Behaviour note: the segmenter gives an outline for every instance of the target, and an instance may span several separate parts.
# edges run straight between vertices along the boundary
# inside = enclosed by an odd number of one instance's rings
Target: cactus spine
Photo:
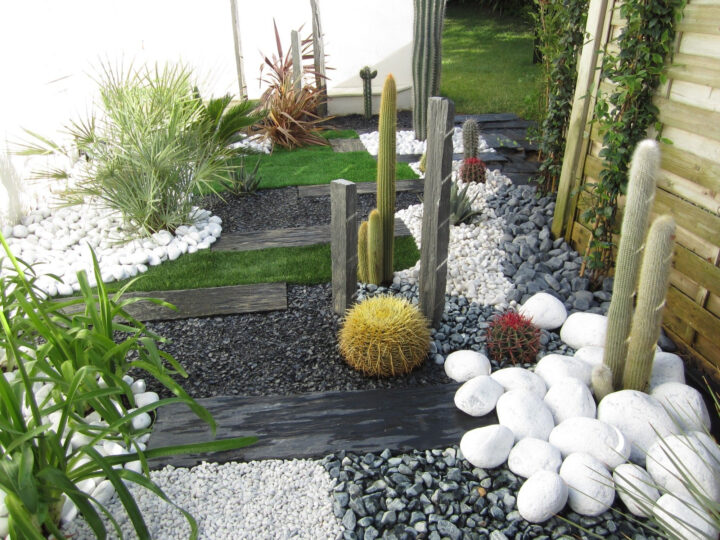
[[[425,140],[427,136],[427,111],[429,97],[437,95],[439,91],[441,64],[441,45],[442,31],[445,9],[445,0],[414,0],[413,59],[413,93],[414,97],[413,110],[413,127],[416,139]]]
[[[479,138],[479,134],[477,122],[473,119],[467,119],[463,124],[462,128],[464,159],[477,158],[478,154]]]
[[[365,283],[368,282],[368,221],[363,221],[360,226],[358,232],[358,281]]]
[[[377,206],[382,222],[382,267],[381,282],[391,282],[393,277],[394,220],[395,202],[396,143],[396,126],[397,122],[396,107],[396,84],[392,75],[388,75],[384,84],[381,97],[379,121],[379,140],[377,174]]]
[[[364,116],[369,120],[372,116],[372,93],[371,82],[377,75],[377,70],[371,70],[369,66],[365,66],[360,71],[360,76],[363,80]]]
[[[633,318],[633,305],[645,234],[654,197],[657,171],[659,167],[660,153],[656,141],[644,140],[637,146],[632,159],[626,204],[616,265],[612,297],[608,313],[608,324],[603,362],[613,373],[613,387],[618,390],[622,387],[623,373],[628,355],[628,338]]]
[[[675,222],[671,216],[662,215],[654,221],[648,234],[647,246],[643,257],[639,283],[637,304],[631,328],[627,359],[623,380],[623,389],[646,391],[650,379],[657,341],[659,337],[665,300],[668,289],[675,234]]]
[[[380,213],[377,209],[373,209],[369,215],[368,223],[367,244],[368,262],[367,260],[368,278],[368,282],[378,285],[382,282],[383,262],[383,226]]]

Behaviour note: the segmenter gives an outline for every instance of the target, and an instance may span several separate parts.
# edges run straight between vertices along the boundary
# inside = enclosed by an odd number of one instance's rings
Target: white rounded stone
[[[0,537],[4,537],[3,538],[7,537],[9,540],[9,518],[7,517],[0,517]]]
[[[506,461],[509,453],[513,445],[513,433],[507,427],[500,425],[492,425],[471,430],[465,433],[460,442],[460,449],[463,455],[473,466],[483,468],[490,468],[499,466]]]
[[[137,408],[140,408],[146,405],[154,403],[158,401],[160,396],[155,392],[141,392],[143,393],[138,393],[134,395],[135,401]]]
[[[548,354],[539,360],[535,368],[535,373],[543,379],[547,386],[549,388],[558,381],[569,377],[578,379],[588,387],[590,383],[592,369],[590,365],[583,361],[571,356],[556,354]]]
[[[512,390],[503,394],[498,400],[496,407],[497,416],[500,424],[505,426],[512,431],[516,442],[526,437],[531,437],[546,440],[554,426],[552,415],[546,404],[532,392],[525,390]]]
[[[579,349],[586,346],[604,347],[607,328],[607,316],[591,313],[577,312],[570,315],[561,328],[560,334],[561,340],[574,349]]]
[[[557,473],[562,463],[562,457],[559,450],[554,446],[548,442],[540,439],[528,437],[517,442],[511,450],[508,459],[508,468],[515,474],[526,478],[530,477],[538,471],[543,470],[549,471]]]
[[[557,425],[570,418],[581,417],[595,418],[596,412],[596,405],[590,389],[583,383],[579,380],[574,378],[564,378],[556,381],[550,388],[544,397],[544,401],[552,413],[555,424]]]
[[[465,382],[475,377],[483,375],[490,375],[491,369],[491,364],[487,356],[475,351],[469,350],[460,350],[450,353],[447,357],[444,364],[445,372],[449,378],[458,382]]]
[[[689,501],[685,501],[670,493],[661,495],[653,509],[653,513],[657,520],[661,520],[666,528],[670,530],[679,538],[686,540],[701,540],[716,539],[720,533],[720,529],[716,526],[717,521],[708,512]]]
[[[636,516],[645,518],[649,517],[652,508],[654,504],[660,497],[660,493],[656,488],[652,479],[645,469],[635,464],[627,463],[617,466],[613,472],[613,480],[615,484],[617,494],[625,505],[629,512]]]
[[[540,399],[543,399],[547,391],[547,387],[543,379],[535,373],[524,368],[514,366],[500,369],[492,373],[490,376],[504,387],[505,391],[514,390],[526,390],[531,392]]]
[[[69,498],[65,495],[63,495],[64,501],[61,510],[60,514],[60,518],[63,523],[69,523],[74,520],[78,513],[78,509],[74,502]]]
[[[103,505],[109,501],[112,496],[115,492],[115,488],[109,480],[104,480],[99,482],[95,489],[92,491],[91,496],[96,499],[99,503]]]
[[[590,346],[580,347],[575,353],[574,357],[588,364],[592,367],[594,367],[603,363],[604,347]]]
[[[709,430],[711,423],[709,412],[702,396],[699,391],[685,384],[677,382],[669,382],[656,386],[649,394],[657,399],[665,408],[669,414],[680,426],[683,432]]]
[[[662,384],[669,382],[674,382],[685,383],[684,363],[681,357],[675,354],[666,352],[656,352],[654,357],[649,386],[650,391],[654,388]]]
[[[566,482],[554,471],[540,470],[527,479],[518,492],[516,504],[519,514],[527,521],[533,523],[543,523],[562,510],[567,502],[569,492]]]
[[[148,413],[144,412],[136,416],[131,419],[131,425],[134,430],[142,430],[148,428],[152,423],[152,418]],[[134,410],[130,410],[127,412],[131,412]]]
[[[25,238],[29,235],[29,231],[27,227],[24,225],[15,225],[13,228],[12,232],[12,236],[19,239]]]
[[[469,415],[477,417],[486,415],[494,409],[499,398],[504,392],[503,388],[500,384],[490,377],[486,375],[480,375],[469,380],[462,385],[455,394],[454,398],[454,402],[457,408]]]
[[[146,390],[146,383],[144,379],[139,379],[131,383],[131,390],[133,394],[144,393]]]
[[[531,319],[534,325],[542,329],[553,330],[562,326],[567,318],[567,311],[563,303],[557,298],[550,294],[542,292],[538,292],[528,299],[519,309],[519,313]]]
[[[705,497],[720,502],[720,477],[717,473],[717,467],[713,466],[715,459],[712,453],[708,451],[700,441],[691,435],[669,435],[656,441],[650,448],[647,454],[646,469],[658,486],[665,491],[672,493],[684,499],[692,500],[693,496],[691,488],[702,492]]]
[[[549,443],[556,447],[564,457],[574,453],[586,453],[605,464],[608,468],[612,469],[626,462],[630,454],[630,443],[618,428],[594,418],[576,417],[565,420],[553,429],[549,437]]]
[[[645,393],[633,390],[621,390],[607,395],[598,405],[597,419],[616,427],[622,432],[631,444],[630,460],[642,466],[645,464],[645,454],[657,439],[658,435],[662,437],[678,433],[679,429],[657,399]]]
[[[566,483],[569,489],[568,501],[571,509],[580,515],[589,516],[597,516],[608,510],[614,501],[615,491],[612,477],[604,464],[589,454],[583,453],[572,453],[565,458],[559,472],[560,476]]]

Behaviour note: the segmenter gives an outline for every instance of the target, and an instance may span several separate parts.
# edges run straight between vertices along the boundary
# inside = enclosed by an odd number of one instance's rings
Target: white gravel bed
[[[269,139],[265,139],[262,135],[252,135],[233,145],[234,148],[246,148],[256,152],[267,154],[271,153],[272,149],[272,143]]]
[[[511,184],[510,180],[498,171],[487,171],[487,182],[483,184],[476,183],[469,185],[468,194],[470,198],[476,197],[472,204],[472,209],[482,213],[469,224],[462,224],[450,227],[447,282],[446,292],[451,295],[461,295],[482,305],[507,306],[506,295],[514,286],[504,275],[502,264],[507,254],[499,247],[504,233],[505,220],[495,215],[494,210],[486,207],[485,200],[502,186]],[[421,203],[395,213],[412,233],[418,247],[420,247],[421,238],[423,207]],[[414,267],[394,273],[394,281],[415,284],[418,280],[420,261]],[[453,181],[457,182],[457,174],[453,172]]]
[[[396,137],[396,148],[397,154],[403,155],[410,154],[424,154],[426,147],[426,141],[418,141],[414,136],[414,131],[410,130],[402,130],[397,132]],[[367,150],[371,155],[377,155],[379,136],[378,131],[358,135],[361,141]],[[463,148],[462,129],[455,126],[453,134],[453,153],[463,153]],[[489,147],[487,143],[482,137],[479,137],[478,151],[494,152],[495,150]]]
[[[151,472],[151,479],[162,488],[169,499],[193,515],[198,524],[200,539],[305,539],[309,540],[338,538],[344,529],[332,512],[331,493],[335,484],[318,460],[265,460],[245,463],[203,463],[191,469],[168,467]],[[147,524],[152,538],[171,540],[189,538],[190,527],[182,514],[177,509],[144,488],[129,483],[131,490]],[[107,503],[107,507],[120,524],[124,538],[135,538],[134,529],[116,494]],[[78,540],[95,538],[83,519],[79,518],[64,527],[64,533]]]
[[[172,233],[164,229],[144,238],[134,237],[119,215],[92,202],[84,205],[51,209],[46,207],[32,212],[23,218],[20,224],[2,227],[2,232],[16,257],[31,265],[39,278],[36,284],[49,296],[69,295],[80,290],[76,274],[79,270],[86,270],[91,287],[95,285],[90,245],[98,257],[103,283],[135,276],[165,261],[177,259],[182,254],[209,248],[222,233],[221,219],[205,210],[195,207],[192,216],[193,223],[186,226],[180,226]],[[10,261],[0,250],[0,271],[8,271],[13,267]],[[60,278],[60,282],[47,275],[52,274]]]

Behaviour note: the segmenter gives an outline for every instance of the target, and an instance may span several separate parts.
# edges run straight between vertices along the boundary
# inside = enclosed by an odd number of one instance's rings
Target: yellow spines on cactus
[[[377,173],[377,207],[381,217],[383,233],[382,238],[383,242],[382,273],[381,278],[382,282],[391,282],[393,277],[393,265],[395,193],[396,155],[396,126],[397,122],[396,105],[397,96],[395,80],[392,75],[388,75],[384,84],[381,97],[379,120],[379,139]]]
[[[367,262],[368,282],[378,285],[382,282],[383,238],[383,233],[381,217],[377,209],[373,209],[369,214],[367,232],[367,253],[368,257]]]
[[[377,296],[366,300],[354,306],[348,311],[339,334],[339,346],[341,354],[350,366],[367,375],[382,377],[401,375],[409,372],[421,365],[429,352],[430,342],[430,333],[428,323],[419,310],[405,299],[388,296]]]
[[[657,143],[651,140],[644,140],[636,147],[631,164],[626,203],[616,264],[612,297],[608,312],[608,324],[603,362],[613,372],[613,388],[620,389],[623,381],[623,372],[628,352],[628,337],[633,317],[633,306],[638,273],[643,249],[643,243],[647,229],[655,191],[656,177],[660,160],[660,152]]]
[[[664,215],[657,218],[653,223],[648,234],[647,244],[643,258],[638,287],[637,303],[630,331],[628,351],[623,380],[623,389],[646,391],[650,378],[657,342],[659,337],[669,282],[675,235],[675,222],[671,216]]]
[[[358,232],[358,269],[357,273],[359,282],[368,283],[368,221],[363,221],[360,226]]]

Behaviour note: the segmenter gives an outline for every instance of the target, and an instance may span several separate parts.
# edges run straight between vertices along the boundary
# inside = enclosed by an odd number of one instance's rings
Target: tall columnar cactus
[[[477,122],[474,119],[470,118],[463,123],[462,130],[464,154],[464,159],[474,158],[478,158],[479,134]]]
[[[367,250],[368,254],[367,269],[368,267],[368,282],[378,285],[382,282],[383,260],[383,229],[381,216],[377,209],[374,209],[369,213],[367,238],[368,246]]]
[[[371,82],[377,75],[377,70],[371,70],[369,66],[365,66],[360,71],[360,76],[363,81],[364,114],[366,119],[370,119],[372,116],[372,91]]]
[[[365,283],[368,283],[368,221],[363,221],[360,226],[358,232],[358,272],[357,270],[358,281]]]
[[[637,304],[631,327],[627,359],[623,379],[623,389],[646,391],[650,379],[657,341],[659,337],[669,281],[675,234],[675,222],[671,216],[663,215],[654,220],[649,232],[646,249],[643,257],[639,283]]]
[[[440,83],[441,63],[441,42],[446,0],[414,0],[414,22],[413,37],[414,41],[412,65],[413,69],[413,127],[416,139],[425,140],[427,136],[427,111],[429,97],[438,95]]]
[[[645,140],[638,145],[632,158],[626,203],[616,264],[612,298],[608,313],[608,324],[604,357],[604,364],[608,366],[613,374],[613,388],[621,389],[624,369],[628,352],[628,337],[633,317],[633,307],[638,273],[643,249],[643,245],[655,192],[656,177],[660,160],[660,152],[657,143],[651,140]]]
[[[395,204],[396,145],[396,127],[397,121],[396,104],[397,96],[395,80],[392,75],[388,75],[384,84],[381,97],[379,121],[379,140],[377,174],[377,206],[382,222],[382,274],[381,278],[383,282],[391,282],[393,277],[394,220]]]

